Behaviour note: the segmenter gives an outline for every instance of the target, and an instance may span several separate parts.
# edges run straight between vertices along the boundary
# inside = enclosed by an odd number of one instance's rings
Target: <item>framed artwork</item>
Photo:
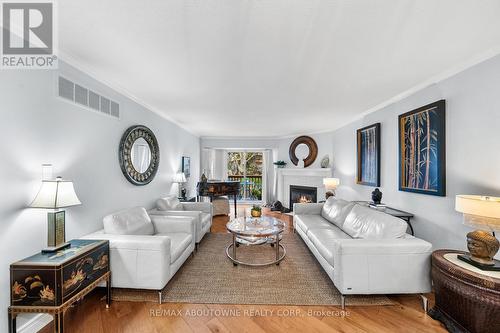
[[[357,178],[356,180],[357,184],[373,186],[380,186],[380,123],[374,124],[357,130]]]
[[[190,157],[187,157],[183,156],[182,159],[182,171],[185,175],[187,179],[188,178],[190,177]]]
[[[446,196],[446,166],[445,141],[446,137],[445,130],[445,100],[441,100],[436,102],[422,107],[406,113],[399,116],[399,190],[418,193],[440,196]]]

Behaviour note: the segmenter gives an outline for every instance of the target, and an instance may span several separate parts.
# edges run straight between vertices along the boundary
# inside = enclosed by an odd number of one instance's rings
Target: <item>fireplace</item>
[[[289,199],[290,197],[289,208],[293,211],[293,203],[317,203],[317,188],[315,187],[302,186],[294,185],[290,185],[290,192]]]

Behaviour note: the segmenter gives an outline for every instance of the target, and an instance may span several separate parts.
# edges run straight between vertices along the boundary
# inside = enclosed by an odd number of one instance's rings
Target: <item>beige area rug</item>
[[[282,242],[287,252],[285,259],[278,265],[272,265],[264,267],[252,267],[240,265],[235,267],[225,254],[225,247],[233,240],[230,234],[214,234],[206,234],[197,253],[186,262],[167,285],[163,293],[163,302],[219,304],[263,304],[286,305],[340,305],[340,294],[332,282],[299,236],[295,234],[284,235]],[[269,245],[247,246],[242,245],[238,249],[237,255],[239,260],[243,259],[263,262],[272,260],[275,255],[274,247]],[[112,299],[116,301],[158,301],[158,293],[153,291],[121,289],[113,289]],[[349,296],[346,301],[346,305],[390,305],[395,304],[385,296]]]

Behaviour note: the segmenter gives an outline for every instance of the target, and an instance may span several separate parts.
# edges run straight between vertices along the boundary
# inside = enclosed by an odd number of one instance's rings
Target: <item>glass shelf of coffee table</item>
[[[235,266],[239,264],[251,266],[264,266],[274,264],[279,265],[279,262],[283,260],[286,254],[286,251],[284,247],[280,242],[285,226],[284,222],[272,217],[267,216],[263,216],[258,218],[248,217],[241,217],[231,220],[226,226],[227,230],[233,235],[233,242],[226,247],[226,254]],[[262,263],[255,263],[245,262],[237,259],[237,253],[236,249],[241,244],[250,246],[266,244],[270,244],[275,247],[276,257],[273,261]]]

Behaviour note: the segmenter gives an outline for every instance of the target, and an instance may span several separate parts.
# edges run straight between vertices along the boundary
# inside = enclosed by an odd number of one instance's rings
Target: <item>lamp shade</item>
[[[43,180],[39,191],[32,203],[28,206],[34,208],[38,208],[55,209],[73,206],[82,204],[81,203],[74,190],[73,182],[62,180],[60,177],[55,180]]]
[[[173,181],[173,182],[178,183],[183,183],[187,181],[184,173],[182,172],[180,172],[175,175],[174,174]]]
[[[500,198],[496,197],[473,195],[456,195],[455,210],[464,214],[464,224],[471,225],[477,227],[483,227],[490,230],[500,230]]]
[[[340,180],[337,178],[323,178],[323,183],[325,187],[326,190],[333,190],[337,188],[340,183]]]

